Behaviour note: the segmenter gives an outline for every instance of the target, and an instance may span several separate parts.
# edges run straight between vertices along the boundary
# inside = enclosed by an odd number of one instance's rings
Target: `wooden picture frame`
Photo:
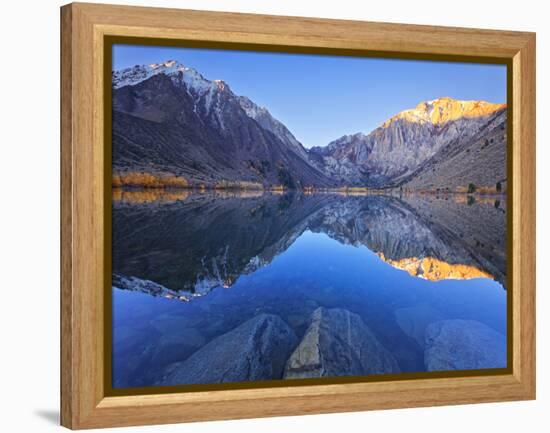
[[[74,3],[61,8],[61,332],[61,424],[72,429],[259,417],[534,399],[535,395],[535,33],[302,18]],[[511,158],[511,227],[509,264],[512,270],[510,279],[513,295],[509,306],[512,343],[512,367],[507,374],[438,377],[393,381],[375,381],[199,391],[195,392],[123,396],[107,395],[105,384],[105,330],[106,326],[104,288],[111,283],[105,247],[109,243],[107,202],[106,173],[110,158],[104,147],[104,66],[106,38],[119,36],[193,42],[212,45],[230,44],[284,51],[334,53],[405,58],[478,59],[509,64],[510,70],[512,135]]]

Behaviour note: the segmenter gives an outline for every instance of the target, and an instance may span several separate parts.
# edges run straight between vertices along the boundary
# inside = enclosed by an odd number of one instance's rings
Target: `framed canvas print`
[[[70,429],[529,399],[535,398],[535,35],[526,33],[71,3],[62,8],[62,222],[62,396],[62,423]]]

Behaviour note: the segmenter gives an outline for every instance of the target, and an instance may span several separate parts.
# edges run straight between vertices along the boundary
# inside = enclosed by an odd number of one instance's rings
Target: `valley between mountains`
[[[505,104],[497,104],[484,101],[464,101],[445,97],[419,103],[416,107],[399,112],[371,132],[355,132],[308,149],[301,144],[283,123],[274,118],[266,108],[259,106],[245,96],[237,96],[225,81],[207,79],[195,70],[175,61],[168,61],[158,64],[140,65],[116,71],[112,75],[113,96],[112,115],[113,187],[173,187],[217,189],[300,190],[377,190],[506,193],[507,108]]]

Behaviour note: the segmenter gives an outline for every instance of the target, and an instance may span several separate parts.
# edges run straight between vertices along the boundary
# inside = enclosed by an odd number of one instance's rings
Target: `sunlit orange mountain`
[[[484,101],[474,100],[468,101],[458,100],[448,97],[442,97],[434,100],[419,103],[415,108],[402,111],[389,119],[383,123],[382,127],[388,127],[392,123],[400,119],[417,123],[429,122],[435,125],[440,125],[463,118],[476,118],[484,116],[488,116],[498,111],[506,108],[506,104],[497,104]]]
[[[394,115],[368,134],[361,132],[341,137],[322,147],[314,147],[310,151],[322,161],[323,169],[329,176],[349,185],[361,185],[380,187],[401,185],[409,176],[413,176],[422,166],[437,156],[439,151],[449,146],[456,153],[479,141],[483,144],[485,140],[493,138],[495,147],[485,147],[483,154],[475,155],[481,146],[477,146],[469,156],[476,157],[480,166],[492,160],[501,160],[497,157],[506,150],[506,143],[502,136],[501,126],[506,122],[506,104],[492,103],[478,100],[470,101],[442,97],[419,103],[415,108],[407,109]],[[487,179],[481,179],[477,174],[469,175],[471,164],[460,168],[471,183],[492,186],[503,179],[502,173],[507,165],[502,163],[502,170],[488,172]],[[437,158],[433,163],[441,164],[447,157]],[[439,186],[434,184],[433,190]],[[496,130],[495,136],[490,135]]]
[[[384,261],[394,267],[408,272],[411,276],[418,277],[432,281],[438,281],[448,279],[455,279],[464,280],[476,278],[488,278],[493,279],[493,276],[473,266],[464,264],[451,264],[432,257],[417,258],[417,257],[406,258],[398,260],[386,259],[384,253],[380,252],[376,254]]]

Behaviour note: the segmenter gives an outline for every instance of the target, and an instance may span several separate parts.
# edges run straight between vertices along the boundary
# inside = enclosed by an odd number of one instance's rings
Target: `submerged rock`
[[[406,335],[416,340],[420,347],[424,349],[426,327],[432,323],[440,320],[443,318],[440,313],[429,305],[417,305],[417,306],[401,308],[396,310],[395,313],[396,322]]]
[[[192,355],[187,360],[171,365],[166,371],[164,377],[157,383],[160,385],[201,384],[278,379],[282,378],[285,362],[297,342],[297,338],[293,331],[280,317],[270,314],[260,314],[227,333],[215,338]]]
[[[151,362],[156,366],[164,367],[175,362],[181,361],[186,359],[200,347],[197,344],[199,340],[194,341],[181,335],[162,335],[154,345],[154,350],[152,356]]]
[[[428,371],[440,371],[497,368],[505,368],[507,364],[506,349],[506,337],[480,322],[472,320],[444,320],[430,324],[426,329],[425,365]]]
[[[360,317],[356,314],[343,309],[329,309],[321,307],[314,311],[309,328],[298,346],[294,351],[286,364],[284,379],[319,377],[352,376],[388,373],[396,373],[400,371],[396,361],[392,354],[383,347]]]

